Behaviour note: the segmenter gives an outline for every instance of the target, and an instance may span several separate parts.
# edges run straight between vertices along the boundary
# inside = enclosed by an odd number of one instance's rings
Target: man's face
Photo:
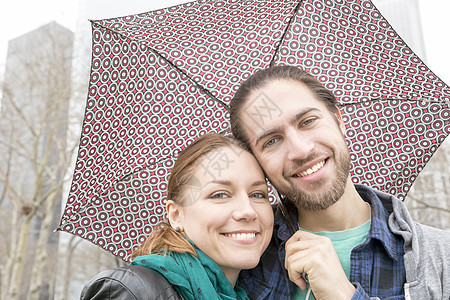
[[[300,208],[308,210],[323,210],[335,203],[342,196],[349,177],[350,163],[348,150],[344,137],[344,126],[340,117],[330,112],[322,101],[318,100],[308,88],[301,83],[289,80],[276,80],[252,93],[240,113],[240,117],[252,151],[265,171],[268,177],[277,190],[286,196]]]

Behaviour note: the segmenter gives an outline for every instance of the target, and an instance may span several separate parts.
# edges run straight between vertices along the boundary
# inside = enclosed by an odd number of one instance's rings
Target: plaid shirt
[[[390,210],[390,204],[385,208],[380,200],[371,189],[363,186],[356,186],[361,198],[372,204],[372,214],[371,227],[365,242],[352,250],[351,259],[350,280],[357,289],[352,299],[367,299],[373,297],[396,299],[404,299],[404,291],[403,287],[406,279],[403,257],[404,253],[402,237],[395,235],[390,231],[387,223]],[[239,277],[239,285],[245,289],[251,299],[291,299],[295,292],[296,285],[290,281],[284,265],[285,257],[285,243],[292,235],[280,212],[277,208],[275,214],[274,235],[258,266],[250,270],[243,270]],[[297,214],[295,208],[289,207],[290,216],[297,230]]]

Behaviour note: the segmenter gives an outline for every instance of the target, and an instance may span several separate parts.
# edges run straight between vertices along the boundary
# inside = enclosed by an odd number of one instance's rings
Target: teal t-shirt
[[[367,222],[357,227],[348,230],[333,232],[311,232],[313,233],[330,238],[346,275],[348,279],[350,275],[350,259],[351,251],[358,245],[364,242],[370,229],[370,219]],[[293,299],[298,299],[305,300],[309,286],[308,284],[306,291],[302,291],[300,288],[296,287],[296,291]],[[311,292],[309,299],[314,299]],[[310,232],[312,231],[305,230],[300,228],[300,230]]]

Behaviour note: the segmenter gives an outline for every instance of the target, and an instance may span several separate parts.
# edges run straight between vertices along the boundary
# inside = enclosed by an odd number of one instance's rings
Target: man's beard
[[[344,152],[340,158],[336,160],[336,167],[337,173],[330,186],[324,187],[321,181],[319,181],[309,186],[309,190],[313,192],[307,192],[297,187],[292,181],[288,180],[289,184],[282,192],[286,197],[290,201],[299,209],[311,211],[319,211],[327,209],[339,200],[344,193],[349,175],[351,164],[348,152]]]

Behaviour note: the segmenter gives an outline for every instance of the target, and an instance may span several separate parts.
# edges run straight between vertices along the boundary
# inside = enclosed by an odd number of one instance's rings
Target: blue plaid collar
[[[367,245],[374,239],[380,241],[389,257],[397,262],[398,258],[396,242],[396,239],[394,235],[390,230],[388,226],[388,219],[392,209],[385,209],[392,206],[390,202],[386,203],[383,203],[373,190],[363,185],[355,185],[356,188],[361,197],[367,202],[372,205],[372,214],[371,227],[365,242],[361,245]],[[280,209],[278,207],[275,216],[274,230],[280,240],[282,246],[292,235],[285,221]],[[288,208],[290,218],[294,225],[296,230],[298,230],[297,215],[297,210],[294,208]],[[389,201],[391,199],[385,199],[385,201]]]
[[[392,204],[390,199],[384,199],[385,203],[379,198],[373,190],[365,186],[361,185],[355,185],[357,190],[360,195],[364,200],[372,205],[372,214],[371,227],[365,242],[362,244],[367,244],[373,239],[380,241],[384,248],[386,252],[393,260],[398,261],[397,246],[397,240],[394,235],[391,231],[388,226],[388,222],[389,216],[392,211]]]

